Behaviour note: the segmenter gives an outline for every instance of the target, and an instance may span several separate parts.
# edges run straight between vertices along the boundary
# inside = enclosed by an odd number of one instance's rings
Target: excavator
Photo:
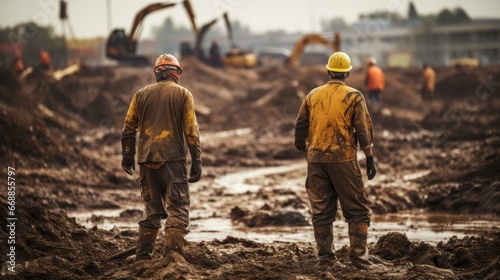
[[[322,36],[318,34],[308,34],[303,36],[297,40],[291,53],[287,61],[287,64],[297,66],[299,65],[301,56],[306,46],[311,44],[324,45],[329,47],[335,52],[340,51],[341,40],[340,35],[337,31],[333,37],[333,41],[330,41]]]
[[[233,38],[232,28],[228,16],[226,12],[223,15],[228,34],[228,38],[230,42],[231,50],[225,54],[221,58],[223,66],[236,67],[254,67],[257,63],[257,57],[254,53],[250,51],[237,48]],[[216,18],[203,25],[200,29],[194,28],[195,33],[196,37],[195,43],[194,50],[191,49],[189,42],[181,42],[181,53],[183,57],[186,56],[195,55],[198,57],[202,57],[202,48],[204,37],[209,30],[218,20],[218,18]],[[190,14],[190,17],[194,18],[194,15]],[[195,26],[194,22],[192,26]]]
[[[128,63],[136,65],[145,65],[149,63],[147,56],[136,55],[140,27],[145,17],[149,14],[153,12],[172,7],[179,3],[166,3],[154,3],[147,6],[138,12],[136,15],[129,35],[126,34],[124,29],[114,29],[111,33],[107,40],[106,47],[106,55],[108,58],[116,60],[123,63]],[[191,22],[194,31],[197,35],[198,30],[194,20],[194,13],[190,1],[186,0],[183,3]]]
[[[232,28],[227,13],[224,13],[223,15],[228,33],[228,40],[229,38],[231,48],[229,52],[225,54],[222,58],[222,62],[224,66],[237,67],[244,67],[248,68],[256,66],[258,62],[256,54],[248,50],[239,49],[234,42]]]

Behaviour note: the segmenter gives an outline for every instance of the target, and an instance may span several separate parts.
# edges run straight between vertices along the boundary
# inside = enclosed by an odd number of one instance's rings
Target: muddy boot
[[[164,243],[163,256],[166,257],[169,253],[174,252],[175,252],[181,255],[184,255],[184,249],[186,242],[184,238],[188,231],[184,229],[177,228],[172,227],[172,228],[165,228]]]
[[[154,246],[157,236],[159,229],[157,228],[152,228],[139,225],[139,234],[136,251],[136,256],[135,260],[137,261],[139,260],[152,259],[153,254],[154,250]]]
[[[350,252],[350,259],[353,265],[359,269],[369,270],[370,271],[379,272],[386,271],[386,268],[382,265],[372,263],[369,259],[369,256],[367,247],[368,223],[349,223],[349,236],[351,249]]]
[[[314,236],[316,241],[317,247],[318,256],[319,260],[318,265],[322,266],[325,265],[331,266],[337,270],[344,268],[345,266],[341,264],[336,256],[333,243],[333,226],[331,223],[330,225],[314,226]]]

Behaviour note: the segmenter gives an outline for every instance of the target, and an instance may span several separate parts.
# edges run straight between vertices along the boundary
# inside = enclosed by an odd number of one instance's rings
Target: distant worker
[[[221,55],[220,48],[218,44],[217,40],[213,40],[210,47],[209,52],[209,60],[211,65],[217,68],[223,67],[222,66]]]
[[[423,65],[422,86],[422,100],[427,101],[432,100],[434,97],[435,83],[436,75],[434,70],[429,66],[425,63]]]
[[[330,79],[325,85],[313,89],[305,98],[298,114],[295,126],[295,139],[294,144],[298,150],[306,151],[306,158],[308,163],[307,170],[306,188],[311,206],[313,227],[319,261],[318,265],[330,265],[338,269],[344,268],[336,256],[333,241],[333,223],[335,219],[339,200],[347,224],[350,243],[350,257],[352,264],[358,268],[370,270],[383,268],[372,263],[368,260],[367,237],[370,220],[367,197],[364,190],[364,185],[359,165],[357,159],[357,148],[358,142],[366,157],[367,174],[369,180],[373,179],[377,173],[373,153],[373,131],[372,122],[366,106],[364,97],[361,92],[345,84],[352,68],[349,56],[342,52],[335,52],[330,57],[326,66],[328,75]]]
[[[39,52],[39,65],[42,70],[49,70],[51,65],[51,57],[49,53],[46,50],[42,49]]]
[[[369,99],[375,110],[378,110],[380,103],[380,94],[384,91],[385,87],[384,75],[383,72],[376,64],[377,63],[375,58],[370,58],[368,61],[368,68],[366,74],[365,80],[365,84],[368,94]]]
[[[173,252],[183,255],[185,243],[184,237],[188,233],[190,196],[188,182],[192,183],[200,180],[202,172],[201,161],[201,149],[198,125],[195,114],[194,100],[190,91],[178,84],[183,69],[176,58],[170,54],[163,54],[157,58],[154,69],[155,76],[157,83],[149,85],[137,91],[133,97],[126,116],[122,133],[122,167],[130,176],[135,168],[135,149],[137,129],[140,132],[137,161],[139,165],[140,175],[141,194],[145,207],[145,218],[139,222],[139,234],[136,252],[136,260],[152,259],[156,238],[160,228],[162,219],[166,219],[163,252],[164,257]],[[186,158],[189,149],[192,161],[190,173],[188,178]]]
[[[24,68],[24,64],[19,54],[16,54],[14,59],[11,64],[11,70],[14,76],[18,76],[23,72]]]

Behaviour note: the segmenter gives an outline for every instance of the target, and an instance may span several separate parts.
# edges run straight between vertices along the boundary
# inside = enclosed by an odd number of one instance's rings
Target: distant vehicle
[[[231,46],[231,50],[222,57],[222,61],[225,66],[240,67],[252,67],[256,66],[258,62],[256,54],[249,50],[243,49],[238,48],[234,42],[231,24],[228,17],[228,13],[224,13],[224,18],[228,33],[228,38],[230,41]]]
[[[116,60],[120,62],[133,64],[136,65],[145,65],[149,64],[148,57],[139,55],[136,54],[140,27],[145,17],[149,14],[153,12],[172,7],[179,3],[166,3],[154,3],[145,7],[136,14],[130,33],[127,35],[124,29],[114,29],[108,37],[106,45],[106,55],[108,58]],[[194,22],[194,17],[189,0],[185,0],[183,3],[196,33],[197,33],[197,28]]]
[[[454,59],[450,61],[451,66],[456,67],[478,67],[480,64],[479,60],[474,58],[461,58],[459,59]]]

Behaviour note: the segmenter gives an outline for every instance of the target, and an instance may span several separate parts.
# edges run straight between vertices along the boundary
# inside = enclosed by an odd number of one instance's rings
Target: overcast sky
[[[257,33],[273,30],[284,30],[290,32],[316,32],[321,30],[320,21],[337,17],[342,17],[349,23],[356,21],[359,14],[374,11],[394,11],[406,16],[410,0],[359,0],[353,1],[319,0],[191,0],[196,14],[196,21],[200,25],[228,11],[231,19],[239,21]],[[69,19],[77,38],[106,37],[111,28],[124,27],[128,32],[136,13],[149,3],[161,2],[152,0],[67,0]],[[0,26],[5,27],[32,20],[41,25],[53,25],[57,33],[61,34],[61,24],[58,18],[58,10],[59,0],[0,0]],[[500,18],[500,0],[413,0],[419,14],[436,13],[444,8],[453,9],[460,6],[473,18]],[[181,4],[175,7],[155,12],[146,17],[141,38],[151,37],[152,27],[161,25],[166,17],[171,17],[176,24],[190,27],[187,15]],[[107,8],[109,3],[110,8],[111,27],[108,23]],[[166,2],[182,2],[182,0]]]

